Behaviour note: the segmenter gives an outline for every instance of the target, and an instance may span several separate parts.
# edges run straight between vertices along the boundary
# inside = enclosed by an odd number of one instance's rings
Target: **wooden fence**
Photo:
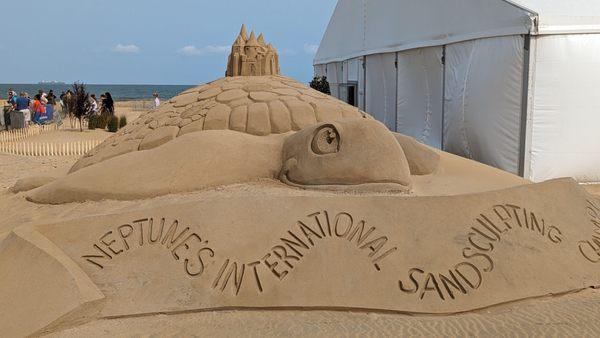
[[[101,140],[88,140],[86,141],[78,141],[58,143],[48,142],[39,143],[25,142],[20,142],[0,143],[0,152],[17,155],[32,156],[62,156],[83,155],[102,142]]]
[[[7,130],[9,131],[0,131],[0,143],[4,143],[20,141],[24,140],[28,137],[60,129],[56,124],[51,124],[49,125],[33,125],[26,128]]]

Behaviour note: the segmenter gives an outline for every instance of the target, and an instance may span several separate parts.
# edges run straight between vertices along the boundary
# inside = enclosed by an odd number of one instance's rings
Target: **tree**
[[[315,76],[311,82],[309,83],[310,87],[316,90],[325,94],[329,95],[331,94],[330,89],[330,87],[326,76]]]
[[[74,82],[72,87],[74,94],[73,115],[79,120],[80,126],[80,131],[83,131],[82,122],[83,119],[87,114],[90,110],[91,106],[90,102],[89,95],[86,90],[85,83]]]

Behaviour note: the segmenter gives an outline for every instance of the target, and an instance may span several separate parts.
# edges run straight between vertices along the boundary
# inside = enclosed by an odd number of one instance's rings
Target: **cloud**
[[[124,45],[122,44],[117,44],[116,46],[112,48],[112,51],[117,53],[121,53],[130,54],[137,53],[141,50],[140,49],[137,45],[133,44]]]
[[[224,54],[229,52],[231,47],[227,46],[219,46],[209,45],[199,48],[192,45],[188,45],[178,50],[178,53],[187,56],[196,56],[208,54]]]
[[[304,44],[304,45],[303,49],[305,53],[313,55],[316,54],[317,51],[319,46],[315,44]]]

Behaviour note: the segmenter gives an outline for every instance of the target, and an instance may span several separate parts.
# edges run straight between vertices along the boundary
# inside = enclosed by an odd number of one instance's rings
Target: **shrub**
[[[119,118],[119,129],[120,129],[126,126],[127,124],[127,120],[126,115],[125,117],[124,115]]]
[[[98,126],[99,120],[99,116],[95,115],[90,115],[88,119],[88,129],[93,130],[97,128]]]
[[[86,114],[90,109],[89,95],[87,92],[85,84],[77,82],[75,82],[72,86],[74,94],[73,107],[73,115],[79,120],[80,126],[80,131],[84,131],[83,130],[82,120]]]
[[[111,132],[117,132],[119,123],[119,119],[117,116],[111,115],[108,121],[108,131]]]
[[[101,129],[106,129],[107,125],[111,115],[105,114],[100,114],[102,115],[97,115],[96,126],[96,128]]]
[[[310,87],[316,90],[325,94],[329,95],[331,94],[330,89],[330,87],[326,76],[315,76],[311,82],[309,83]]]

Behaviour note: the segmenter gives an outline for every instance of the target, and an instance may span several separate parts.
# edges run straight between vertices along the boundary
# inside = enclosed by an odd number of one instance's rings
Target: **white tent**
[[[411,135],[426,143],[524,176],[537,181],[564,176],[572,176],[582,181],[600,181],[600,38],[600,1],[596,0],[352,0],[339,0],[314,60],[316,75],[328,75],[333,95],[354,103],[372,114],[393,130]]]

